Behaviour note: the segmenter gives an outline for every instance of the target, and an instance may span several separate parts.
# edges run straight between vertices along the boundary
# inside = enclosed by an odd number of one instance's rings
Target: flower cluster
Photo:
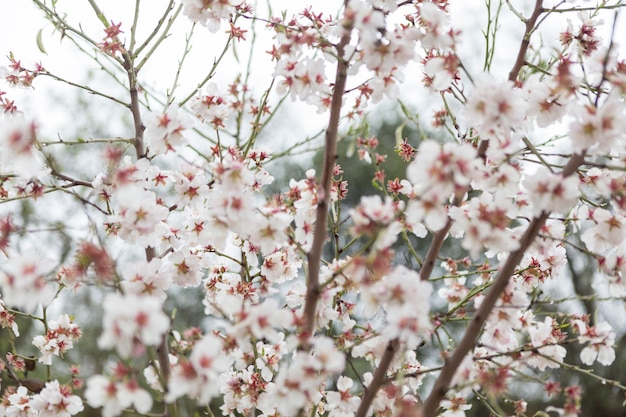
[[[37,4],[58,31],[82,50],[86,41],[98,65],[129,91],[125,100],[101,86],[82,85],[84,91],[122,106],[133,121],[126,134],[49,134],[34,110],[21,114],[1,90],[0,149],[0,324],[7,361],[0,361],[0,415],[16,417],[72,416],[82,412],[85,404],[107,417],[128,413],[182,415],[208,411],[224,415],[372,417],[430,415],[460,417],[483,404],[503,415],[539,415],[534,400],[516,395],[535,383],[551,396],[563,395],[562,408],[545,408],[569,416],[581,414],[581,388],[543,379],[555,369],[591,372],[587,367],[612,364],[618,355],[620,331],[603,309],[604,301],[619,302],[626,294],[625,65],[615,46],[599,37],[604,3],[567,26],[552,51],[537,43],[537,32],[546,42],[555,37],[540,24],[572,11],[536,6],[531,14],[486,2],[488,26],[480,35],[486,42],[483,66],[478,71],[460,42],[472,37],[454,28],[448,0],[347,0],[327,14],[323,3],[292,13],[267,17],[241,0],[184,0],[176,7],[171,1],[153,30],[143,32],[139,1],[132,22],[116,23],[94,1],[90,3],[106,31],[101,44],[63,17],[60,5]],[[197,50],[193,34],[207,30],[226,43],[201,82],[185,93],[178,76]],[[190,25],[173,84],[164,93],[143,78],[167,41],[184,25]],[[312,105],[328,119],[318,134],[298,140],[296,122],[267,135],[286,98]],[[504,81],[494,44],[505,19],[523,20],[516,60]],[[12,56],[0,75],[12,86],[30,87],[44,77],[76,87],[79,83],[37,67],[31,72]],[[404,115],[393,133],[374,130],[365,116],[368,107],[385,98]],[[77,340],[93,326],[94,315],[103,328],[94,343],[107,355],[95,355],[85,385],[74,360],[83,361]],[[433,131],[420,127],[421,111],[398,86],[419,87],[438,105]],[[302,158],[282,174],[282,159],[318,147],[317,136],[324,136],[323,165],[313,168]],[[258,52],[275,66],[261,96],[255,71]],[[251,48],[243,70],[218,73],[230,50],[239,65],[241,48]],[[344,141],[356,146],[359,162],[374,171],[370,178],[339,151]],[[92,312],[72,305],[85,293],[96,302]],[[598,274],[577,274],[585,259],[597,261]],[[22,319],[38,323],[40,334],[23,336]],[[569,366],[571,344],[580,347],[580,366]],[[272,38],[270,47],[258,47],[264,41],[263,24]],[[275,153],[265,149],[279,141],[287,146]],[[599,294],[578,294],[587,284]],[[423,380],[435,375],[434,390]]]
[[[33,341],[33,345],[37,347],[42,354],[38,361],[48,366],[52,364],[52,356],[62,356],[64,353],[73,348],[73,344],[82,334],[81,330],[72,320],[67,314],[62,314],[56,321],[52,320],[48,322],[48,328],[45,336],[39,335],[34,337]]]
[[[12,255],[0,268],[0,285],[5,303],[12,307],[23,309],[28,312],[32,312],[41,304],[45,306],[49,304],[53,299],[55,295],[55,289],[47,279],[47,275],[52,271],[53,263],[48,259],[43,258],[37,253],[31,251],[20,254]]]
[[[25,416],[29,417],[42,416],[50,416],[69,417],[77,414],[84,410],[83,402],[79,396],[72,394],[71,388],[60,384],[55,380],[47,382],[41,391],[35,395],[29,394],[28,389],[24,386],[19,386],[15,392],[7,396],[7,401],[0,402],[0,411],[2,415],[20,417]]]

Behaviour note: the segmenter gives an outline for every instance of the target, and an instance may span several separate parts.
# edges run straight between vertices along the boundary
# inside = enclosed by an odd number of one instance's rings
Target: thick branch
[[[332,177],[333,170],[337,156],[336,151],[338,128],[341,112],[343,95],[346,87],[348,63],[344,58],[344,48],[350,42],[351,28],[344,28],[344,32],[336,49],[338,58],[334,89],[331,104],[329,121],[325,137],[325,146],[322,176],[318,197],[314,235],[312,246],[307,258],[308,263],[307,291],[304,312],[304,337],[313,334],[315,323],[316,309],[320,291],[319,286],[319,275],[321,263],[322,251],[327,235],[327,215],[329,207]]]
[[[395,339],[388,344],[384,353],[370,383],[364,393],[361,402],[357,411],[354,417],[366,417],[370,407],[379,389],[386,381],[386,376],[387,370],[390,366],[393,359],[399,347],[399,341]]]
[[[138,93],[137,72],[130,54],[125,54],[125,67],[128,75],[130,96],[131,100],[130,107],[133,119],[135,132],[134,145],[136,152],[136,158],[139,159],[145,157],[144,133],[145,127],[142,120]],[[171,373],[167,339],[167,333],[162,338],[158,351],[160,369],[164,382],[164,389],[167,390],[167,382]],[[154,247],[147,247],[145,250],[145,256],[148,263],[157,256]],[[177,414],[175,405],[170,405],[164,415],[164,417]]]
[[[525,56],[529,46],[532,32],[534,31],[537,20],[544,11],[543,6],[543,0],[536,0],[535,6],[532,14],[526,21],[525,32],[520,45],[515,63],[509,74],[508,79],[513,82],[516,81],[520,71],[524,64],[525,60]]]
[[[130,90],[131,101],[130,108],[133,118],[134,126],[135,130],[134,145],[135,146],[137,159],[145,157],[145,153],[144,138],[143,134],[145,129],[141,116],[137,84],[134,72],[129,70]]]
[[[423,417],[435,416],[440,402],[444,397],[450,386],[451,381],[456,371],[467,354],[475,345],[483,325],[501,294],[505,289],[519,262],[540,231],[548,217],[549,213],[543,212],[533,219],[519,242],[519,248],[510,254],[498,274],[480,306],[470,323],[463,337],[454,352],[446,361],[441,373],[437,379],[430,394],[424,403]],[[584,156],[576,153],[570,160],[562,172],[563,178],[573,174],[584,161]]]

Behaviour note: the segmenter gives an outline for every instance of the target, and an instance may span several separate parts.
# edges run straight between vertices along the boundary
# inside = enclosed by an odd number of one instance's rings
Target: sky
[[[26,65],[39,61],[50,71],[67,79],[78,81],[86,77],[85,68],[94,67],[94,63],[76,51],[67,38],[61,42],[51,23],[46,21],[31,1],[0,0],[0,66],[7,64],[6,56],[11,52]],[[465,40],[458,52],[464,63],[474,73],[480,70],[482,62],[482,43],[480,31],[486,20],[484,0],[451,0],[453,26],[463,31]],[[186,16],[181,16],[171,35],[141,73],[141,82],[161,90],[169,88],[184,46],[186,25]],[[192,92],[221,49],[225,39],[224,26],[216,36],[200,26],[195,32],[193,47],[180,79],[179,94]],[[494,69],[504,78],[508,72],[524,29],[522,23],[514,19],[505,5],[496,46]],[[69,90],[65,86],[55,91],[55,83],[38,80],[35,92],[10,92],[19,104],[24,99],[30,99],[28,104],[37,108],[38,116],[49,119],[48,124],[61,126],[71,122],[50,103],[51,88],[57,101]],[[102,25],[96,19],[87,1],[71,0],[58,0],[58,7],[68,12],[68,19],[73,25],[82,27],[92,39],[101,40],[103,35]],[[268,32],[260,29],[255,54],[255,63],[252,68],[251,84],[263,92],[273,71],[273,66],[265,52],[271,44]],[[421,71],[416,65],[411,72],[418,75],[402,85],[403,99],[422,111],[432,111],[433,96],[421,87]],[[167,0],[144,0],[141,5],[138,39],[145,38],[167,4]],[[132,19],[132,2],[125,0],[107,0],[98,3],[110,21],[121,22],[127,33]],[[577,20],[572,13],[552,16],[541,26],[541,35],[545,42],[554,44],[567,19]],[[299,0],[272,0],[273,14],[281,10],[300,11],[310,2]],[[303,121],[312,133],[319,124],[313,108],[296,106],[294,114],[309,114],[311,122]],[[341,1],[329,1],[315,2],[315,9],[327,13],[335,13]],[[534,2],[527,0],[511,1],[523,14],[528,15]],[[218,82],[228,83],[232,80],[233,72],[221,70],[214,79]],[[618,24],[615,39],[626,39],[626,24]],[[239,66],[229,54],[225,67],[232,68]],[[247,45],[238,45],[239,56],[245,60]],[[101,82],[100,71],[93,71],[93,83]],[[259,2],[258,10],[266,9],[265,2]],[[592,5],[591,1],[582,1],[583,5]],[[41,53],[40,47],[44,48],[48,54]],[[546,0],[547,5],[557,2]],[[620,20],[626,22],[623,15]]]

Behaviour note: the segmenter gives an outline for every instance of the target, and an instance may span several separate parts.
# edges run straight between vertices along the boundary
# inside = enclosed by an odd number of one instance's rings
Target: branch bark
[[[388,344],[384,353],[370,383],[364,393],[356,413],[354,417],[366,417],[370,407],[379,389],[386,381],[386,377],[387,371],[399,347],[399,341],[395,339]]]
[[[523,36],[514,65],[509,74],[508,79],[513,82],[516,81],[520,71],[525,63],[525,56],[529,46],[532,33],[535,29],[536,23],[540,15],[544,12],[543,5],[543,0],[536,0],[534,9],[530,17],[526,20],[524,37]]]
[[[544,212],[533,219],[521,239],[519,248],[511,253],[503,265],[475,315],[472,319],[461,341],[451,356],[446,360],[443,368],[423,406],[423,417],[435,416],[440,402],[444,397],[450,387],[450,383],[456,371],[467,354],[475,345],[483,325],[501,294],[506,287],[518,264],[527,250],[539,233],[550,213]],[[585,157],[581,154],[575,154],[570,160],[562,172],[563,178],[572,175],[583,162]]]
[[[124,67],[127,73],[129,82],[130,103],[129,107],[133,118],[135,136],[133,140],[137,159],[145,158],[146,154],[144,139],[145,126],[142,119],[138,91],[137,72],[131,52],[124,53]],[[169,353],[166,332],[163,336],[158,349],[159,366],[164,382],[164,390],[167,390],[167,385],[171,372],[169,360]],[[157,256],[154,246],[145,248],[145,257],[148,263]],[[163,417],[177,416],[176,404],[169,404],[164,413]]]
[[[333,170],[337,156],[336,151],[338,128],[341,114],[342,102],[347,80],[347,73],[349,62],[344,59],[344,50],[351,37],[351,27],[345,27],[343,35],[336,47],[337,53],[337,64],[334,89],[331,104],[329,121],[325,136],[325,143],[324,158],[321,182],[318,192],[318,203],[316,211],[316,220],[313,241],[311,249],[307,256],[308,266],[307,289],[304,311],[304,326],[302,336],[304,340],[314,332],[317,303],[320,295],[319,280],[322,252],[327,235],[327,217],[329,206]]]

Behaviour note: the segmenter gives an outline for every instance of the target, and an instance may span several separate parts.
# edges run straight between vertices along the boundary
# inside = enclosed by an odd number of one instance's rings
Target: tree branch
[[[370,383],[364,393],[360,404],[354,417],[366,417],[370,407],[379,389],[386,381],[386,376],[387,370],[390,366],[393,359],[399,347],[399,341],[395,339],[388,344],[384,353]]]
[[[424,402],[423,413],[424,417],[435,416],[441,400],[445,397],[454,374],[467,354],[475,345],[483,325],[501,294],[506,287],[515,269],[525,253],[534,240],[545,223],[550,213],[544,211],[532,220],[521,239],[519,248],[509,255],[486,295],[480,307],[470,322],[466,332],[451,356],[446,361],[441,373],[437,379],[430,394]],[[564,178],[573,174],[584,161],[584,156],[580,154],[574,154],[562,172]]]
[[[314,333],[315,320],[317,304],[320,293],[319,284],[319,275],[321,264],[322,251],[327,235],[326,219],[329,207],[332,175],[337,156],[336,151],[338,129],[341,113],[343,95],[346,87],[348,63],[343,57],[345,46],[349,43],[351,36],[351,27],[344,27],[344,32],[336,48],[338,57],[334,89],[331,104],[329,121],[325,137],[325,144],[324,159],[321,182],[318,197],[314,235],[312,246],[307,258],[308,264],[307,291],[304,312],[304,325],[303,340]]]
[[[526,20],[525,31],[520,45],[515,63],[509,74],[508,79],[514,83],[517,79],[518,75],[525,62],[525,56],[529,46],[532,33],[534,31],[537,20],[544,11],[543,6],[543,0],[536,0],[535,6],[533,12],[530,17]]]

